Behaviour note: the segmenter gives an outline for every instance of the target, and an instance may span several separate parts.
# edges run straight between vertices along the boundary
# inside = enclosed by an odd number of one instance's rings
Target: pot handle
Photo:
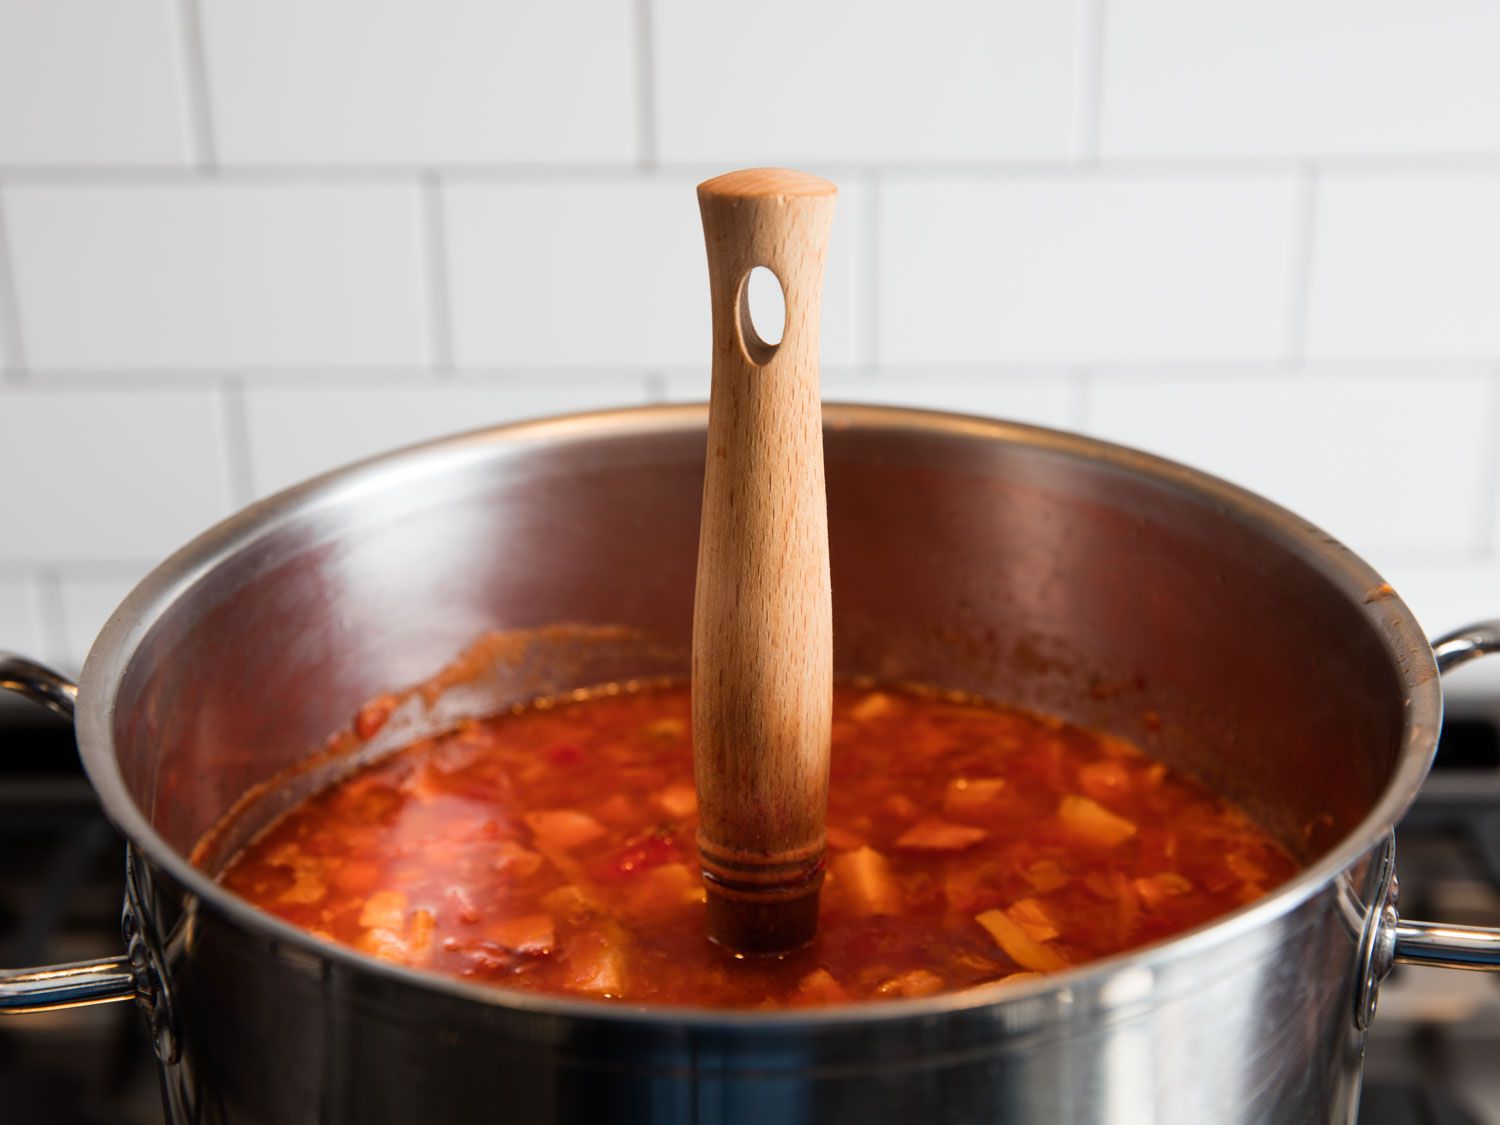
[[[1392,962],[1472,970],[1500,971],[1500,929],[1425,922],[1398,918],[1392,908],[1389,927]],[[1432,648],[1439,672],[1443,673],[1486,655],[1500,651],[1500,620],[1488,620],[1447,634],[1432,642]]]
[[[34,968],[0,970],[0,1015],[40,1011],[138,999],[143,995],[145,965],[126,953],[115,957]],[[0,690],[10,691],[39,703],[71,721],[76,704],[77,686],[65,677],[29,660],[0,650]]]

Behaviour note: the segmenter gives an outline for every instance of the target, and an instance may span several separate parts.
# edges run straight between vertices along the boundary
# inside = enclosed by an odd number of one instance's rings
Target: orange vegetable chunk
[[[1034,898],[1024,898],[1014,903],[1006,909],[1006,914],[1034,941],[1043,942],[1051,940],[1059,936],[1059,930],[1041,902]]]
[[[1022,928],[1003,912],[996,908],[977,915],[975,920],[990,934],[997,944],[1011,959],[1024,968],[1039,972],[1053,972],[1067,967],[1068,961],[1054,950],[1028,936]]]
[[[553,920],[546,914],[535,914],[521,917],[501,920],[486,927],[486,935],[500,945],[517,953],[543,953],[553,948],[555,940]]]
[[[569,849],[591,842],[605,835],[607,830],[596,820],[587,814],[570,809],[551,809],[527,813],[522,817],[540,846]]]
[[[1134,836],[1137,830],[1133,823],[1111,812],[1091,798],[1071,794],[1063,797],[1058,809],[1059,820],[1068,834],[1078,841],[1105,847],[1113,847]]]
[[[661,790],[656,796],[656,803],[670,816],[681,819],[694,815],[697,810],[697,797],[694,785],[687,783],[678,783]]]
[[[896,842],[897,847],[911,850],[935,852],[959,852],[972,847],[988,837],[989,833],[984,830],[970,826],[958,825],[930,818],[919,823],[901,835]]]
[[[951,814],[959,816],[992,815],[996,812],[997,799],[1009,783],[1003,778],[956,778],[950,781],[944,795],[944,810]]]
[[[864,914],[895,914],[900,908],[899,892],[892,880],[888,862],[880,853],[866,845],[853,851],[837,856],[829,866],[834,880],[834,893],[842,896]]]
[[[405,925],[408,899],[404,892],[393,890],[384,890],[376,893],[366,900],[361,910],[359,921],[361,926],[396,931],[402,930]]]

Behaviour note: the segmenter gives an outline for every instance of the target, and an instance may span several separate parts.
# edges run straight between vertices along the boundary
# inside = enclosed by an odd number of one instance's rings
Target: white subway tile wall
[[[842,196],[829,261],[822,346],[826,397],[975,412],[1091,432],[1198,464],[1286,503],[1350,542],[1393,580],[1433,632],[1500,611],[1500,320],[1491,309],[1500,274],[1500,9],[1479,0],[1228,0],[947,0],[760,4],[752,15],[723,0],[608,0],[511,6],[472,0],[110,0],[0,0],[0,475],[48,485],[0,494],[0,642],[75,667],[112,606],[154,561],[237,506],[340,463],[444,432],[572,409],[703,398],[709,357],[706,273],[693,184],[716,172],[751,163],[794,163],[837,180]]]
[[[186,85],[176,0],[7,0],[0,4],[0,164],[7,166],[182,166],[188,162],[190,140]]]

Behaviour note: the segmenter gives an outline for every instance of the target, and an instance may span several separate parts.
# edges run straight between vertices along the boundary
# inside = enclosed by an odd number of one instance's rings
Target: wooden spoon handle
[[[697,188],[708,253],[713,328],[712,391],[694,617],[692,681],[695,772],[700,804],[699,851],[707,889],[709,935],[737,953],[771,953],[804,945],[815,933],[824,859],[832,690],[832,624],[818,366],[818,332],[825,251],[837,191],[832,183],[800,172],[755,168],[718,177]],[[783,339],[775,346],[762,341],[751,324],[746,291],[751,269],[767,266],[782,284],[786,311]]]

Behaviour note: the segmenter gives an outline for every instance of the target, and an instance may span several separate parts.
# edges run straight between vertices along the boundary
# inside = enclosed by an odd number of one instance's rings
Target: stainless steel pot
[[[292,928],[226,893],[184,856],[240,797],[310,752],[369,695],[426,678],[479,633],[565,623],[626,626],[659,642],[646,654],[558,662],[539,679],[512,666],[412,717],[408,730],[500,704],[522,691],[614,676],[685,668],[705,434],[703,407],[666,407],[553,419],[452,438],[356,465],[259,503],[215,528],[164,563],[130,595],[97,639],[76,692],[76,726],[86,766],[107,812],[132,842],[124,958],[0,976],[0,1007],[12,1010],[135,998],[150,1012],[174,1121],[211,1123],[541,1121],[717,1122],[1332,1122],[1354,1117],[1364,1037],[1379,983],[1393,961],[1496,968],[1500,933],[1397,920],[1390,830],[1423,782],[1442,711],[1437,671],[1500,646],[1500,622],[1428,645],[1405,606],[1360,559],[1301,519],[1230,485],[1150,456],[1068,434],[958,416],[850,406],[826,408],[826,454],[839,670],[976,691],[1117,731],[1242,803],[1309,865],[1269,898],[1169,942],[1038,981],[922,1000],[780,1014],[641,1009],[498,992],[380,963]],[[75,689],[34,664],[0,663],[0,682],[72,713]]]

